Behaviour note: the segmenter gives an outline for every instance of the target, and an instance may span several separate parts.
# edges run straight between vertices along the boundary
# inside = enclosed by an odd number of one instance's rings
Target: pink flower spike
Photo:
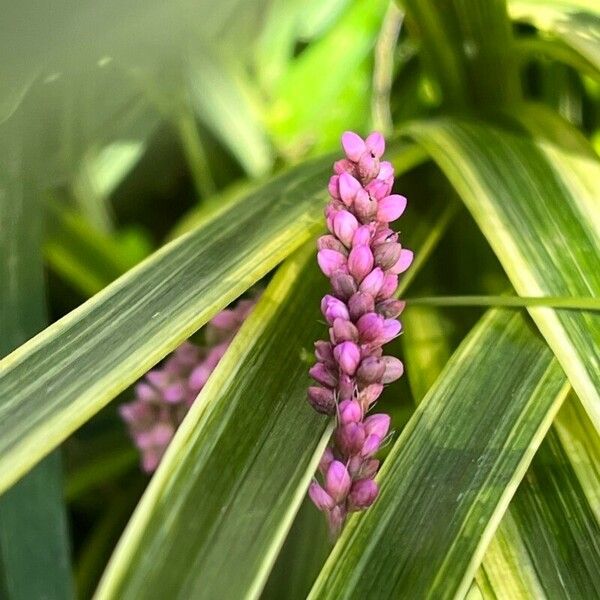
[[[393,273],[400,274],[404,272],[409,268],[413,261],[414,257],[414,253],[410,250],[406,249],[402,249],[399,257],[397,262],[393,266],[390,270]]]
[[[350,376],[353,376],[360,362],[360,349],[354,342],[347,341],[337,345],[334,349],[334,356],[343,372]]]
[[[365,143],[366,149],[371,153],[377,158],[380,158],[383,154],[385,150],[385,142],[384,138],[382,134],[378,132],[373,132],[366,138]]]
[[[331,277],[337,270],[343,269],[346,265],[346,257],[339,252],[328,249],[323,249],[318,252],[317,257],[318,264],[322,271],[327,277]]]
[[[342,147],[348,159],[357,163],[361,156],[366,150],[366,146],[362,138],[355,133],[350,131],[345,131],[341,138]]]
[[[316,482],[312,482],[309,487],[308,493],[311,499],[318,509],[323,511],[330,510],[336,505],[332,497]]]
[[[351,207],[358,193],[364,191],[358,180],[348,173],[342,173],[339,177],[338,183],[339,189],[339,195],[346,206]]]
[[[353,237],[359,226],[357,219],[349,212],[344,210],[336,213],[333,219],[333,225],[334,233],[342,242],[346,247],[350,247],[352,245]]]
[[[403,213],[406,207],[407,201],[404,196],[394,194],[385,197],[378,202],[377,217],[379,221],[388,222],[398,219]]]
[[[349,272],[359,283],[370,273],[373,268],[374,262],[374,258],[371,249],[366,245],[362,246],[354,246],[350,252],[347,263]]]

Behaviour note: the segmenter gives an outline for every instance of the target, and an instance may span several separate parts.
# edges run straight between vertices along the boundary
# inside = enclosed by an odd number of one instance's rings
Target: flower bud
[[[341,531],[345,521],[347,514],[346,509],[340,506],[335,506],[332,510],[327,513],[326,512],[331,537],[336,540]]]
[[[340,403],[338,407],[338,416],[340,424],[356,423],[362,420],[363,414],[362,408],[358,402],[354,400],[347,400]]]
[[[329,447],[324,450],[324,451],[319,463],[319,470],[324,477],[331,463],[334,459],[333,450]]]
[[[384,319],[376,313],[372,312],[365,314],[358,319],[357,323],[357,327],[360,337],[361,343],[365,344],[378,342],[383,333],[384,325]]]
[[[372,198],[378,201],[390,194],[391,189],[391,185],[387,182],[383,181],[377,178],[368,183],[365,187],[365,189]]]
[[[373,132],[366,138],[365,143],[366,150],[374,156],[374,157],[379,158],[382,156],[385,150],[385,142],[384,138],[382,134],[378,132]]]
[[[379,413],[367,417],[364,422],[365,431],[368,436],[373,434],[377,436],[381,439],[384,439],[389,430],[390,424],[390,419],[389,415],[383,413]]]
[[[398,286],[398,276],[395,274],[387,272],[385,275],[384,281],[377,298],[383,300],[390,298],[394,293]]]
[[[339,378],[338,390],[340,401],[349,400],[353,398],[354,392],[354,382],[352,378],[348,375],[346,373],[342,373]]]
[[[328,190],[332,198],[339,200],[341,199],[339,192],[339,175],[335,175],[330,178],[328,185]]]
[[[354,511],[365,509],[372,505],[378,496],[379,490],[377,484],[374,480],[368,478],[353,482],[348,499],[348,504],[349,510]]]
[[[165,402],[170,403],[176,403],[180,402],[184,399],[186,391],[184,384],[182,382],[178,382],[170,385],[166,387],[163,391],[163,398]]]
[[[354,164],[350,161],[346,159],[342,159],[334,162],[333,168],[335,175],[340,175],[343,173],[349,173],[353,175],[355,168]]]
[[[355,279],[359,283],[370,273],[373,268],[374,260],[370,247],[365,245],[363,246],[354,246],[350,252],[348,259],[348,271]]]
[[[379,383],[381,380],[386,370],[386,363],[380,358],[370,356],[363,359],[357,371],[356,377],[363,384]]]
[[[401,323],[395,319],[385,319],[383,322],[383,329],[380,337],[377,341],[379,345],[383,345],[387,343],[392,340],[400,334],[402,327]]]
[[[375,264],[379,265],[384,271],[389,269],[394,266],[400,257],[402,248],[400,244],[391,242],[387,242],[378,245],[373,248],[373,252],[375,261]]]
[[[394,231],[388,227],[382,226],[381,227],[381,223],[377,228],[373,236],[372,242],[374,247],[381,244],[390,243],[396,243],[398,239],[398,233]]]
[[[332,390],[317,386],[310,386],[308,389],[308,400],[311,405],[317,412],[331,416],[335,414],[336,409],[336,405],[333,391]]]
[[[310,485],[308,490],[309,496],[317,508],[322,511],[331,510],[335,505],[333,498],[316,482],[312,482]]]
[[[346,341],[334,347],[334,356],[342,371],[351,376],[353,376],[357,368],[360,361],[360,349],[354,342]]]
[[[338,344],[347,341],[357,342],[359,337],[357,328],[351,321],[339,318],[334,320],[333,326],[330,330],[330,336],[333,344]]]
[[[346,456],[351,456],[360,452],[364,443],[366,436],[364,428],[361,423],[352,422],[338,426],[335,432],[335,439],[337,445]]]
[[[145,376],[146,380],[156,387],[160,389],[169,384],[169,378],[168,374],[161,370],[156,369],[148,372]]]
[[[360,476],[363,478],[371,478],[375,476],[379,468],[380,462],[378,459],[370,458],[362,463],[360,471]]]
[[[357,292],[349,299],[348,303],[349,313],[352,320],[355,321],[359,319],[363,314],[374,311],[374,299],[372,295],[362,292]]]
[[[337,383],[337,376],[329,369],[322,363],[318,362],[309,369],[309,374],[316,382],[321,384],[326,387],[332,389],[336,387]]]
[[[146,383],[142,382],[135,386],[135,393],[136,397],[145,402],[154,402],[160,399],[159,395],[156,389],[152,386]]]
[[[380,164],[380,170],[377,179],[386,182],[393,179],[394,175],[394,169],[392,164],[388,161],[381,161]]]
[[[327,320],[330,325],[334,323],[335,319],[339,318],[348,320],[350,318],[348,309],[345,303],[329,294],[324,296],[321,302],[321,310],[323,315]]]
[[[333,347],[331,343],[321,340],[314,343],[315,351],[315,355],[318,361],[323,363],[329,366],[333,366],[336,364],[333,355]]]
[[[325,489],[337,504],[346,498],[351,486],[351,481],[350,476],[344,464],[336,460],[333,460],[329,467],[325,479]]]
[[[333,219],[333,226],[334,232],[337,237],[346,247],[350,247],[352,245],[352,241],[355,231],[358,229],[359,225],[354,215],[347,211],[343,210],[338,212],[337,212]]]
[[[342,135],[341,142],[345,153],[348,159],[354,162],[358,161],[362,155],[367,149],[364,141],[356,133],[348,131]]]
[[[352,296],[358,289],[357,285],[353,277],[348,272],[338,271],[331,276],[330,281],[334,292],[337,297],[343,300],[346,300]]]
[[[353,206],[357,195],[366,193],[357,179],[348,173],[341,173],[338,182],[339,190],[339,194],[343,203],[349,207]]]
[[[403,374],[404,370],[403,363],[398,359],[394,357],[390,356],[386,356],[381,358],[385,366],[385,371],[381,379],[381,383],[386,384],[391,383],[396,380],[400,378]]]
[[[376,297],[380,290],[384,280],[384,273],[380,267],[375,267],[363,280],[359,286],[359,290],[364,293],[371,295],[372,297]]]
[[[406,249],[402,249],[399,257],[397,261],[389,270],[393,273],[400,274],[407,270],[410,266],[412,262],[414,257],[414,253],[410,250]]]
[[[403,213],[406,207],[407,201],[405,197],[400,195],[394,194],[383,198],[378,202],[377,217],[378,220],[384,222],[389,222],[398,219]]]
[[[405,301],[397,300],[393,299],[389,299],[381,302],[377,303],[376,307],[376,311],[385,318],[390,318],[395,319],[401,314],[405,307],[406,303]]]
[[[357,164],[357,172],[362,182],[367,183],[374,179],[378,175],[379,169],[379,159],[371,155],[369,152],[365,152],[360,158]]]
[[[344,255],[347,255],[348,251],[344,245],[333,235],[325,235],[318,238],[317,242],[317,246],[318,250],[330,249],[338,252]]]
[[[360,192],[355,196],[354,203],[354,211],[359,221],[364,224],[373,221],[377,213],[377,201],[371,198],[365,190],[361,188]]]
[[[345,268],[347,262],[346,258],[342,253],[329,249],[324,249],[318,251],[317,258],[319,266],[323,273],[328,277],[332,276],[337,271]]]
[[[375,434],[369,434],[366,438],[362,446],[360,453],[362,457],[366,458],[370,457],[378,451],[381,445],[382,439]]]
[[[354,234],[352,242],[352,246],[370,245],[371,233],[372,228],[368,225],[363,225],[358,227]]]

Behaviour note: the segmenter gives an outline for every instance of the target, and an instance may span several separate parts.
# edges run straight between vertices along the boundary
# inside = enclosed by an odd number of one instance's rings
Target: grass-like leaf
[[[532,107],[522,107],[522,120],[528,124],[529,131],[514,128],[510,130],[475,121],[448,119],[412,125],[407,129],[428,151],[444,172],[465,203],[492,247],[518,293],[525,296],[600,296],[600,258],[596,250],[600,245],[600,222],[598,218],[597,182],[600,178],[600,165],[590,150],[567,124]],[[600,314],[589,312],[530,308],[529,312],[559,360],[596,427],[600,429],[600,364],[597,359],[597,349],[600,344]],[[538,132],[542,129],[547,133],[542,137]]]
[[[380,474],[381,490],[379,499],[367,513],[351,520],[328,560],[311,593],[312,598],[376,597],[380,598],[419,597],[453,598],[467,591],[484,552],[516,487],[568,389],[563,373],[551,352],[520,313],[495,310],[486,314],[459,348],[411,419],[390,453]]]

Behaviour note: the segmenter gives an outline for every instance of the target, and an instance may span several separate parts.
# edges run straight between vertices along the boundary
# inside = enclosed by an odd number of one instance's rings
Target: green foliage
[[[362,0],[147,2],[66,3],[32,12],[14,4],[3,18],[0,123],[0,353],[0,447],[0,597],[70,599],[75,578],[78,597],[119,598],[505,598],[591,598],[600,595],[600,310],[600,10],[594,0]],[[328,178],[342,130],[366,132],[374,125],[395,133],[386,151],[400,177],[396,188],[409,198],[401,242],[416,251],[415,263],[401,281],[400,294],[407,298],[401,352],[407,374],[401,384],[390,386],[380,403],[394,415],[395,433],[383,456],[380,499],[366,513],[353,516],[335,546],[327,538],[321,516],[303,498],[332,425],[311,411],[304,399],[313,340],[326,333],[317,308],[326,285],[314,262],[314,239],[322,230]],[[138,378],[222,309],[258,283],[267,289],[189,412],[150,483],[137,471],[135,454],[115,410]],[[65,506],[74,525],[67,539]]]

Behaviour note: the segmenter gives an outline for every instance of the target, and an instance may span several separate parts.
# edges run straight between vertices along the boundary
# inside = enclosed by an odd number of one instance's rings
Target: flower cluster
[[[389,222],[401,217],[406,205],[405,197],[391,193],[394,180],[393,166],[381,160],[385,145],[382,135],[374,132],[364,140],[354,133],[346,131],[341,138],[346,159],[336,162],[328,187],[331,198],[325,212],[329,233],[318,239],[318,265],[331,282],[332,294],[322,298],[321,310],[329,326],[329,340],[315,342],[316,363],[308,373],[320,385],[309,387],[308,401],[319,412],[338,417],[331,445],[325,452],[319,466],[323,484],[313,481],[309,489],[309,495],[317,507],[326,513],[331,531],[335,536],[340,532],[348,512],[368,508],[377,498],[378,487],[373,478],[379,467],[379,461],[374,456],[389,432],[390,418],[387,414],[367,414],[387,384],[399,378],[403,372],[403,365],[397,358],[383,355],[382,346],[400,334],[402,324],[396,319],[405,305],[392,297],[398,286],[398,276],[410,266],[414,254],[398,244],[398,234],[389,228]]]
[[[255,300],[242,300],[233,308],[223,310],[210,321],[206,328],[206,347],[200,347],[185,341],[161,366],[146,373],[143,380],[135,386],[135,400],[119,407],[119,411],[129,430],[130,435],[141,454],[141,466],[144,471],[150,473],[156,469],[177,429],[211,374],[224,354],[235,334],[255,304]]]

